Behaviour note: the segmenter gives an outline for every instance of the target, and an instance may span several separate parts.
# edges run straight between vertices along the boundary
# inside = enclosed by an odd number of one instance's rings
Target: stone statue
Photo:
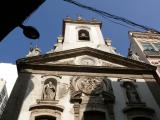
[[[26,56],[26,57],[30,57],[40,55],[41,54],[41,50],[37,47],[33,48],[30,48],[29,52]]]
[[[134,85],[132,85],[128,84],[127,86],[126,84],[126,93],[129,103],[136,103],[140,102],[140,99],[138,94]]]
[[[42,95],[43,100],[55,100],[56,91],[55,87],[51,81],[48,82],[48,83],[44,85],[43,92],[43,97]]]

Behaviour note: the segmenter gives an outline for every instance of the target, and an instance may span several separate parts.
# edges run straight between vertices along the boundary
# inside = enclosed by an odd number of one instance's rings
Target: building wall
[[[8,96],[10,96],[10,94],[14,85],[16,80],[18,76],[17,69],[16,65],[8,63],[0,63],[0,69],[1,67],[0,72],[0,78],[4,79],[6,82],[6,84]]]
[[[58,103],[54,105],[59,106],[60,106],[64,109],[62,113],[61,114],[61,120],[65,120],[69,119],[71,120],[75,120],[74,112],[75,112],[73,108],[74,106],[74,104],[70,102],[71,95],[70,92],[70,82],[73,77],[74,76],[68,75],[59,75],[62,77],[58,78],[60,77],[56,75],[46,75],[45,77],[45,74],[31,74],[32,78],[31,76],[30,79],[22,79],[24,78],[28,78],[29,77],[24,77],[25,75],[23,72],[23,78],[22,77],[21,82],[28,80],[28,86],[26,91],[25,94],[19,116],[17,120],[30,120],[31,115],[32,115],[30,110],[29,112],[30,107],[35,105],[37,104],[37,100],[39,100],[42,98],[43,84],[45,80],[49,78],[53,78],[57,80],[57,85],[56,96],[55,100],[59,102]],[[126,102],[127,101],[125,91],[124,93],[124,89],[122,86],[123,79],[119,81],[119,78],[122,78],[122,76],[120,76],[114,75],[116,76],[108,77],[111,81],[112,86],[115,98],[114,108],[114,112],[115,120],[128,120],[127,116],[123,111],[124,108],[127,107]],[[137,76],[135,76],[136,80],[135,85],[136,83],[138,93],[141,99],[146,105],[146,106],[151,108],[155,110],[156,116],[156,120],[160,119],[160,114],[159,116],[160,111],[159,107],[155,100],[154,101],[154,97],[150,91],[150,90],[145,82],[145,81],[141,76],[138,80]],[[81,108],[81,112],[85,112],[82,110],[86,110],[88,109],[87,107],[82,109]],[[130,78],[134,78],[134,75],[132,75],[128,77]],[[123,75],[125,79],[127,78],[127,75]],[[94,108],[94,110],[99,109],[97,105],[97,108]],[[26,76],[28,76],[28,73],[26,73]],[[82,114],[81,113],[82,116],[78,118],[80,118],[84,115]],[[99,75],[102,76],[107,76],[105,75]],[[89,105],[89,100],[88,103]]]
[[[132,34],[129,34],[130,42],[130,50],[134,52],[135,53],[137,53],[140,58],[140,60],[144,61],[144,62],[149,64],[150,63],[147,59],[143,52],[143,48],[141,46],[139,42],[143,39],[134,38],[130,35]]]

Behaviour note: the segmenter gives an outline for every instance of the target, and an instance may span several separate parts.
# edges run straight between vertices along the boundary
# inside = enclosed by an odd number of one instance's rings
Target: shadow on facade
[[[158,84],[154,81],[139,82],[134,79],[124,78],[119,79],[115,78],[86,76],[73,76],[70,82],[70,101],[73,105],[74,113],[74,120],[158,120],[160,117],[159,113],[160,99],[160,88]],[[30,112],[30,116],[29,120],[61,120],[62,115],[64,110],[63,105],[59,105],[57,97],[58,93],[57,90],[59,89],[59,92],[64,93],[66,89],[62,89],[62,85],[60,90],[57,84],[61,85],[56,81],[61,81],[61,78],[55,77],[53,78],[47,78],[43,83],[42,81],[43,86],[43,90],[41,91],[42,95],[41,99],[37,99],[36,104],[32,105],[29,103],[26,109]],[[7,105],[6,110],[5,110],[1,120],[17,120],[20,113],[21,109],[23,103],[26,98],[30,94],[34,87],[34,85],[31,81],[32,77],[29,73],[28,75],[22,73],[17,80]],[[68,107],[64,109],[69,109]]]
[[[21,109],[23,102],[30,93],[34,87],[34,85],[31,80],[32,78],[31,74],[25,74],[21,73],[21,74],[16,81],[15,85],[14,86],[8,101],[7,104],[7,105],[2,115],[1,120],[18,120],[18,116],[21,110]]]

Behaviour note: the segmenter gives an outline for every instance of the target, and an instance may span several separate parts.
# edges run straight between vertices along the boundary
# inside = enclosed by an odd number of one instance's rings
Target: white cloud
[[[6,82],[6,84],[8,95],[10,95],[12,89],[18,76],[17,72],[17,68],[16,65],[9,63],[0,63],[0,78],[4,79]]]

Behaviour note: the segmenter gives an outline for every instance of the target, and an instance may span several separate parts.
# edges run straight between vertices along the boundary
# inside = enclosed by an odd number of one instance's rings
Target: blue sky
[[[33,26],[39,30],[40,34],[40,38],[36,41],[26,38],[23,34],[21,29],[17,27],[9,34],[5,38],[0,44],[0,62],[10,63],[14,63],[17,59],[25,57],[28,52],[31,41],[33,45],[37,44],[40,48],[43,54],[53,48],[58,36],[62,33],[62,21],[66,16],[70,16],[75,19],[76,19],[78,15],[81,15],[83,18],[88,19],[96,18],[97,20],[102,21],[102,31],[104,38],[109,37],[112,41],[112,45],[118,49],[116,50],[126,57],[129,45],[128,31],[139,31],[139,29],[129,29],[111,22],[92,12],[78,7],[63,1],[64,0],[46,0],[46,2],[35,11],[24,23],[25,25],[29,25]],[[160,16],[159,14],[160,10],[159,6],[160,4],[160,0],[77,0],[77,1],[89,6],[91,6],[104,11],[120,16],[127,18],[137,23],[149,26],[154,28],[160,31]]]

